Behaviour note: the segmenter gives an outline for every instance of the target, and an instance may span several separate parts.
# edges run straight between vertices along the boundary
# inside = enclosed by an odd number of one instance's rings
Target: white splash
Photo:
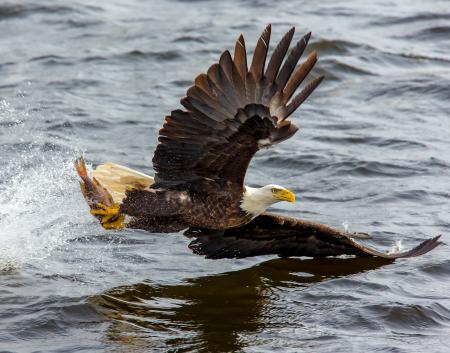
[[[28,263],[45,258],[50,255],[51,251],[68,240],[83,235],[83,231],[77,224],[86,224],[86,210],[83,203],[79,198],[80,192],[76,189],[78,185],[74,174],[72,161],[63,159],[57,156],[52,157],[41,164],[29,167],[23,167],[11,180],[7,181],[0,191],[0,269],[10,269]]]
[[[392,254],[399,253],[403,251],[402,240],[396,240],[394,245],[392,247],[388,252],[388,254]]]
[[[83,236],[89,217],[79,189],[73,166],[73,152],[67,152],[47,150],[42,148],[42,143],[36,140],[37,133],[24,126],[27,116],[22,116],[11,108],[4,102],[0,102],[0,121],[11,125],[5,128],[6,143],[0,146],[2,154],[2,166],[0,170],[0,272],[6,271],[17,268],[26,263],[31,263],[48,257],[55,248],[74,238]],[[16,145],[19,141],[23,144]]]
[[[348,232],[349,230],[349,223],[347,221],[343,221],[342,224],[343,227],[345,232]]]

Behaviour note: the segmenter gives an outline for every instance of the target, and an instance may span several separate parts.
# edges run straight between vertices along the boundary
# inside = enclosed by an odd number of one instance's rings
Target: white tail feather
[[[126,189],[145,189],[154,183],[154,178],[145,174],[124,166],[113,163],[107,163],[98,166],[92,173],[92,176],[104,187],[109,191],[116,203],[121,203],[125,196]]]

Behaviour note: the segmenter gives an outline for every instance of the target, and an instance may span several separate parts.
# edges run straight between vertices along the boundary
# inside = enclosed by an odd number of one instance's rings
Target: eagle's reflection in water
[[[273,259],[247,269],[215,275],[189,279],[181,284],[169,285],[160,285],[147,281],[133,285],[117,287],[89,300],[111,323],[106,339],[111,343],[115,342],[120,346],[119,351],[163,351],[236,352],[241,351],[251,340],[254,346],[255,334],[262,333],[268,325],[277,325],[272,320],[281,299],[287,290],[303,290],[311,285],[337,277],[346,276],[378,268],[393,261],[379,258],[361,258],[339,259],[316,260],[286,259]],[[294,324],[302,327],[302,315],[296,315]],[[305,317],[312,308],[308,307],[303,309]],[[297,301],[291,305],[302,306],[302,302]],[[297,308],[295,312],[303,312]]]

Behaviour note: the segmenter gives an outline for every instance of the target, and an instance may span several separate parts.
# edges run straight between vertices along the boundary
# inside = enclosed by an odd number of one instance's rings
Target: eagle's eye
[[[276,188],[272,188],[271,191],[273,193],[275,193],[279,190]]]

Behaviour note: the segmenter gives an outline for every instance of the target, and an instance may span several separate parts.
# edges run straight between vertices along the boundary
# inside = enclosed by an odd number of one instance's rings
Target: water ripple
[[[445,351],[450,321],[450,253],[446,245],[422,257],[393,262],[370,258],[308,259],[275,259],[268,257],[234,260],[209,261],[190,253],[182,234],[149,234],[138,231],[105,232],[92,218],[81,195],[71,161],[83,152],[94,166],[111,160],[152,174],[151,160],[164,115],[180,107],[179,100],[199,72],[205,72],[227,47],[232,51],[236,37],[243,32],[249,53],[254,51],[256,39],[265,24],[273,23],[270,49],[289,27],[296,26],[296,40],[309,30],[313,32],[307,53],[317,49],[319,60],[311,75],[326,75],[326,79],[292,119],[302,127],[301,133],[273,149],[256,154],[246,181],[251,185],[284,184],[303,196],[299,205],[282,205],[275,211],[371,233],[370,243],[389,250],[400,239],[406,248],[428,236],[441,234],[446,244],[450,227],[448,182],[450,175],[448,114],[450,108],[448,36],[450,15],[446,1],[326,1],[301,4],[287,0],[223,1],[111,1],[89,6],[88,1],[11,1],[0,4],[0,18],[2,55],[0,93],[0,347],[12,352],[33,351],[164,352],[168,351],[229,352],[416,352],[426,350],[431,353]]]

